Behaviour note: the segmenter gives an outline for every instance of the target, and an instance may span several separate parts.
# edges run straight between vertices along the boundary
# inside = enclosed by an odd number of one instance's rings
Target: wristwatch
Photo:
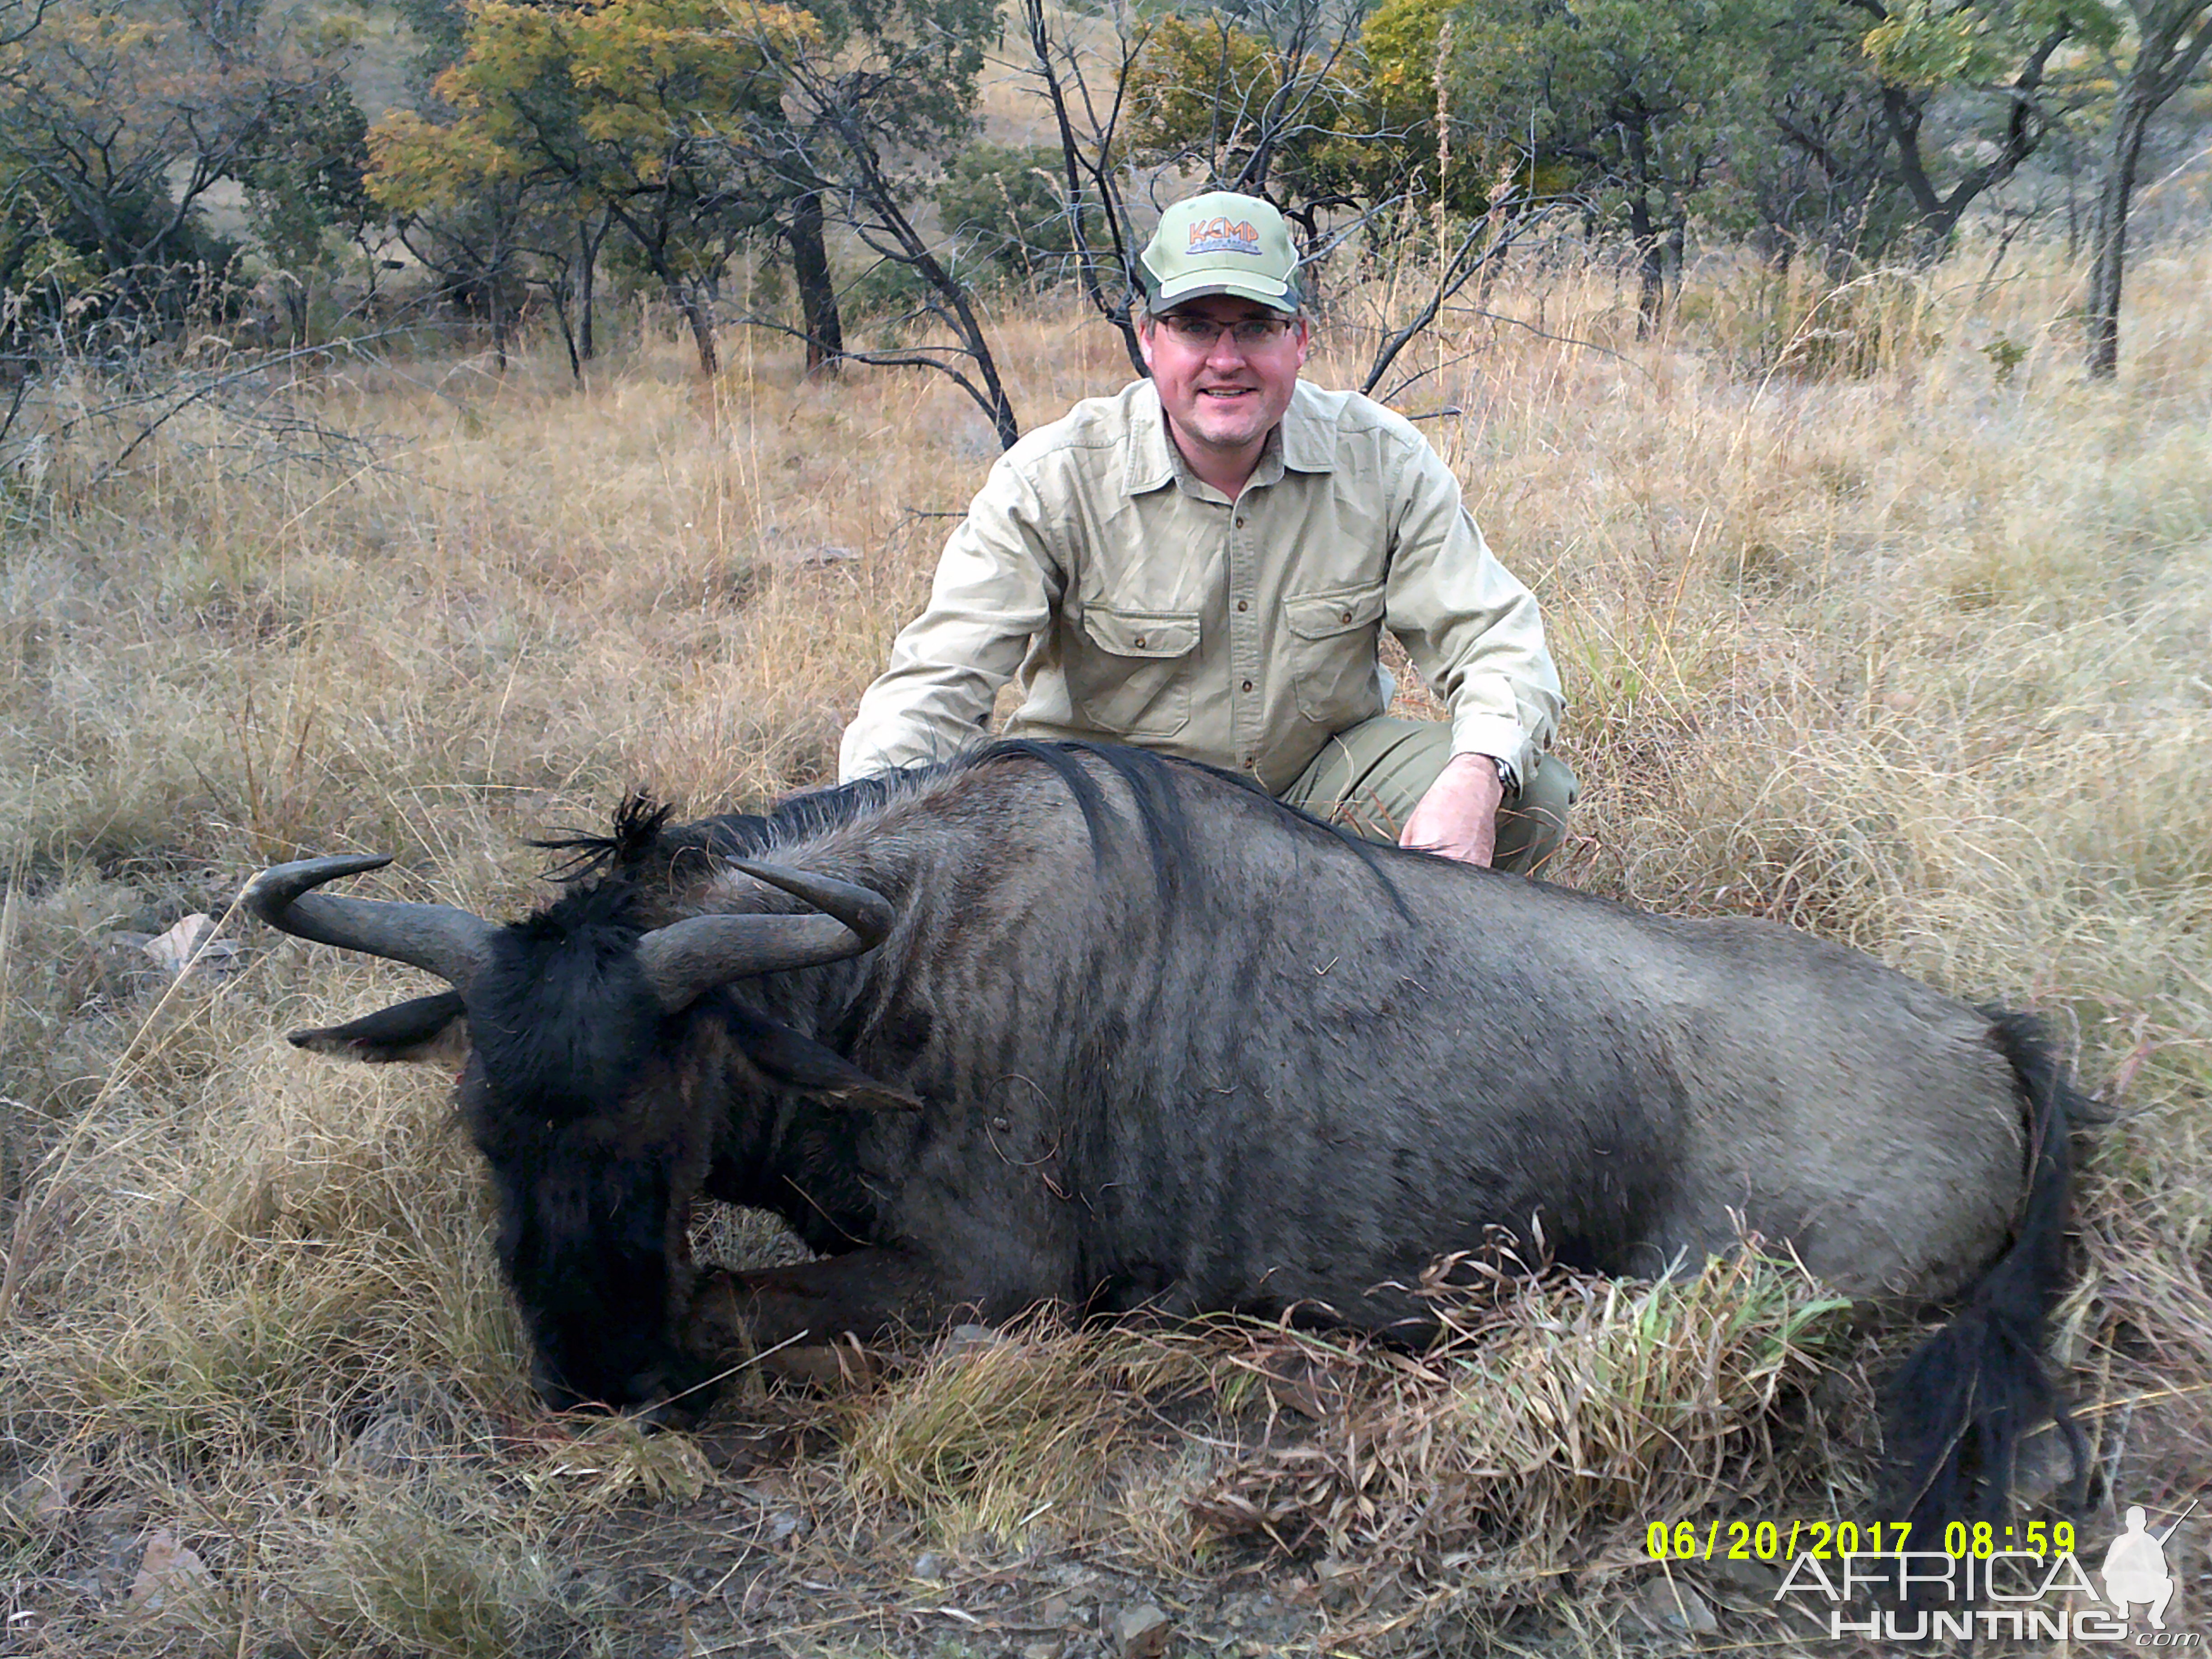
[[[1519,783],[1517,771],[1511,763],[1504,758],[1492,756],[1488,757],[1495,767],[1502,790],[1505,795],[1511,796],[1518,793]]]

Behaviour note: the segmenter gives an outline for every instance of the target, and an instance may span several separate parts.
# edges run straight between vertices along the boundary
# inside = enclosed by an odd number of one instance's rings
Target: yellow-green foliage
[[[464,57],[439,77],[435,90],[459,118],[436,125],[408,111],[388,114],[370,130],[369,193],[395,212],[464,200],[479,180],[552,172],[586,211],[665,182],[680,151],[711,137],[730,149],[725,165],[743,161],[750,119],[775,113],[781,84],[777,54],[820,40],[820,26],[805,10],[742,0],[592,0],[574,7],[550,8],[502,0],[478,0],[471,8]]]

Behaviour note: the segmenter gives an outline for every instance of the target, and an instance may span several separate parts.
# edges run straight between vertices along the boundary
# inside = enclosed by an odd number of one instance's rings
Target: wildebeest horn
[[[465,911],[446,905],[344,898],[311,890],[331,880],[380,868],[392,862],[389,855],[363,854],[315,858],[271,866],[250,879],[240,902],[264,922],[294,936],[408,963],[437,975],[463,994],[488,961],[494,926]]]
[[[852,955],[872,947],[889,933],[896,918],[890,902],[870,888],[830,876],[786,866],[734,859],[728,861],[738,870],[800,898],[844,924],[863,940]]]
[[[688,1006],[714,986],[761,974],[821,964],[856,956],[873,947],[888,933],[895,918],[890,902],[872,890],[826,875],[732,859],[733,867],[805,901],[822,915],[714,914],[689,918],[650,933],[638,942],[637,960],[664,1006],[672,1012]]]

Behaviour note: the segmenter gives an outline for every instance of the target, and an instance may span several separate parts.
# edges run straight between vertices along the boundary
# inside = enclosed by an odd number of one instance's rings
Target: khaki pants
[[[1280,799],[1333,823],[1344,824],[1365,839],[1395,844],[1403,825],[1450,757],[1452,732],[1449,723],[1377,716],[1334,736]],[[1523,874],[1540,873],[1562,842],[1567,814],[1579,790],[1570,768],[1556,755],[1546,755],[1518,793],[1508,798],[1499,812],[1493,867]]]

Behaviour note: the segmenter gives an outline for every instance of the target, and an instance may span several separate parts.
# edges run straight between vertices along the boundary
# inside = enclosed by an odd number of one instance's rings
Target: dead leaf
[[[172,1531],[160,1528],[148,1535],[139,1567],[129,1594],[129,1604],[136,1611],[149,1614],[176,1601],[212,1587],[213,1573],[198,1553],[179,1542]]]
[[[206,914],[194,913],[185,917],[165,933],[145,943],[141,948],[172,978],[180,975],[188,969],[203,975],[219,975],[237,967],[238,944],[234,940],[214,939],[218,924]]]

